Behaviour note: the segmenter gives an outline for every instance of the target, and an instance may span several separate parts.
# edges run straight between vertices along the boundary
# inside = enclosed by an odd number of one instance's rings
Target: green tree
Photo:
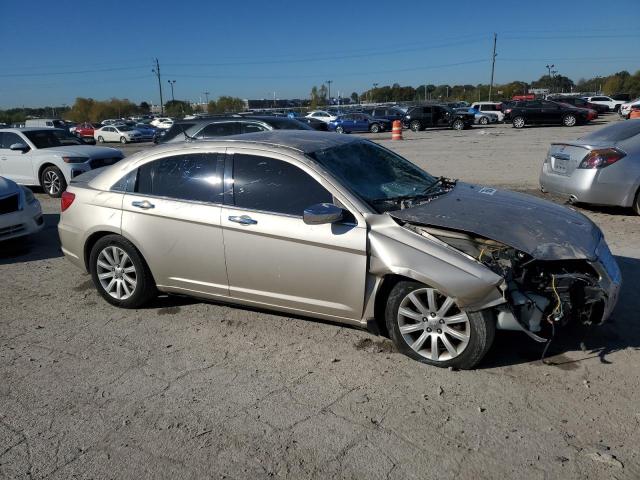
[[[240,112],[245,109],[245,104],[244,100],[236,97],[226,96],[220,96],[217,101],[210,101],[208,105],[208,113],[231,113]]]
[[[194,113],[190,103],[184,101],[176,100],[171,100],[165,104],[165,114],[169,116],[176,117],[182,117],[189,114]]]
[[[359,97],[357,92],[352,92],[352,94],[350,96],[352,103],[359,103]]]

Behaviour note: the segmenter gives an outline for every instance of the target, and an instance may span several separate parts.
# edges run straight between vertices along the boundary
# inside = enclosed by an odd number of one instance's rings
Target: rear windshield
[[[174,123],[173,125],[167,132],[159,141],[159,143],[163,143],[173,139],[179,135],[181,135],[189,129],[195,125],[195,123],[182,123],[178,124]]]
[[[623,141],[640,134],[640,120],[636,120],[634,121],[628,121],[617,123],[607,126],[581,138],[581,140],[594,141],[600,142],[603,141],[614,143]]]
[[[294,119],[273,117],[268,119],[263,120],[277,130],[279,129],[292,130],[310,130],[311,128],[307,125],[299,121]]]

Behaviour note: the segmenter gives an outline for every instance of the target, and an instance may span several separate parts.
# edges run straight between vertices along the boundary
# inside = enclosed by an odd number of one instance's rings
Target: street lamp
[[[176,80],[168,80],[169,85],[170,83],[172,96],[172,101],[175,101],[174,94],[174,86],[176,82]]]
[[[373,83],[373,90],[375,90],[377,89],[378,85],[378,83]],[[371,96],[371,100],[373,104],[373,91],[372,91]]]
[[[333,80],[327,80],[328,88],[328,99],[330,105],[331,103],[331,83],[333,83]]]

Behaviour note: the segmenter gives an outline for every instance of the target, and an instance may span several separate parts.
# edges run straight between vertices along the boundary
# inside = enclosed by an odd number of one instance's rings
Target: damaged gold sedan
[[[519,330],[539,341],[546,341],[556,328],[574,322],[597,324],[607,319],[616,303],[621,281],[620,271],[600,231],[590,220],[573,210],[524,195],[433,177],[402,157],[378,145],[362,139],[318,132],[272,131],[208,141],[191,141],[141,152],[111,167],[76,177],[63,196],[59,231],[65,256],[75,264],[91,273],[98,292],[112,305],[136,309],[160,292],[182,294],[291,313],[364,327],[373,326],[389,335],[400,351],[417,360],[440,367],[471,368],[479,363],[491,346],[496,329]]]

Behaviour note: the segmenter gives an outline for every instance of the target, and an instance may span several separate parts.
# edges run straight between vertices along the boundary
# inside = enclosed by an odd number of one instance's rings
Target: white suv
[[[31,128],[15,129],[0,129],[0,175],[22,185],[33,186],[40,186],[52,197],[60,197],[72,178],[89,170],[114,164],[124,157],[121,151],[112,148],[88,146],[77,140],[78,145],[63,145],[56,133],[60,131],[52,128]]]
[[[626,102],[622,100],[615,100],[610,97],[606,96],[593,96],[591,97],[586,97],[586,100],[591,103],[603,105],[608,106],[609,111],[618,111],[621,105]]]
[[[505,115],[503,111],[502,113],[501,106],[501,102],[494,102],[484,101],[482,102],[476,102],[471,105],[471,108],[477,109],[481,112],[486,113],[492,113],[496,115],[498,122],[503,122]]]

